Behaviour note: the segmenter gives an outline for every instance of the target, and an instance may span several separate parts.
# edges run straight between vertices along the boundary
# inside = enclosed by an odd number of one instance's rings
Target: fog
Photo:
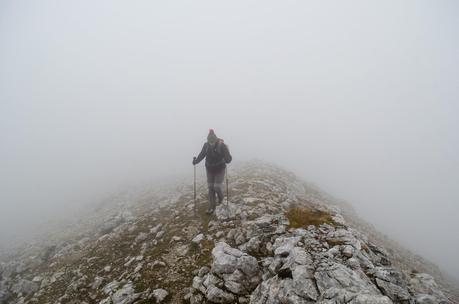
[[[42,225],[67,220],[77,209],[88,208],[106,194],[137,183],[151,183],[173,176],[192,176],[191,160],[199,151],[210,127],[228,144],[235,160],[260,159],[277,164],[316,184],[328,192],[353,204],[360,215],[392,238],[435,262],[459,279],[458,203],[459,199],[459,4],[455,1],[166,1],[2,1],[0,8],[0,249],[29,237]]]

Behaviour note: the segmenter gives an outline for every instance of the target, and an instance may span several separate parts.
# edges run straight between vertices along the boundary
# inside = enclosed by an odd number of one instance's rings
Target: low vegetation
[[[329,213],[320,210],[304,207],[295,207],[289,209],[285,214],[289,221],[289,226],[292,228],[305,228],[310,225],[319,226],[325,223],[332,225],[336,225]]]

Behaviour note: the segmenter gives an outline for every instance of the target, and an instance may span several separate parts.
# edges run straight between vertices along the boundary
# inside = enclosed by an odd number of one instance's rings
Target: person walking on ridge
[[[226,165],[232,161],[232,157],[227,146],[222,139],[217,137],[213,129],[210,129],[207,138],[207,140],[198,156],[193,158],[192,164],[195,165],[206,158],[205,164],[207,177],[209,200],[209,207],[206,213],[210,214],[214,212],[217,204],[216,199],[218,199],[218,204],[222,203],[224,198],[223,187],[223,183],[225,175]]]

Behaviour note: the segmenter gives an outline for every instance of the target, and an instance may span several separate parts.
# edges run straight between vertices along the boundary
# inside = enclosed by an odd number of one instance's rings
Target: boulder
[[[409,289],[411,293],[419,297],[428,303],[428,301],[434,298],[439,302],[443,301],[447,303],[447,299],[443,292],[442,292],[432,276],[428,274],[424,273],[414,273],[409,281]],[[432,297],[426,297],[425,295],[428,295]]]
[[[204,234],[201,233],[197,235],[192,239],[192,243],[198,244],[205,239],[205,238]]]
[[[148,234],[143,232],[142,232],[140,233],[139,234],[135,239],[135,242],[138,243],[145,241],[148,238]]]
[[[103,278],[98,276],[96,276],[93,283],[92,282],[91,288],[94,289],[98,289],[101,285],[103,282]]]
[[[114,304],[130,304],[132,303],[140,297],[140,295],[141,294],[135,293],[132,282],[128,282],[130,283],[125,284],[122,288],[118,290],[112,295],[111,299],[113,303]]]
[[[295,293],[303,298],[312,300],[316,301],[319,295],[318,291],[315,284],[313,275],[309,268],[305,265],[296,266],[292,272],[293,286]]]
[[[238,264],[238,258],[244,254],[242,252],[236,249],[232,248],[224,242],[219,242],[212,251],[213,261],[212,268],[212,272],[219,275],[228,274],[232,273],[235,271]]]
[[[222,221],[234,219],[240,216],[242,212],[241,205],[230,202],[228,203],[224,202],[216,207],[215,214],[217,219]]]
[[[363,294],[359,294],[349,303],[352,304],[391,304],[393,303],[389,298],[385,296],[369,295]]]
[[[345,289],[337,288],[331,288],[327,290],[322,294],[323,300],[317,303],[324,304],[350,303],[355,304],[391,304],[393,303],[387,296],[369,294],[365,293],[365,291],[357,293],[352,292]]]
[[[108,295],[113,293],[118,287],[121,284],[117,281],[115,280],[107,284],[103,287],[103,292]]]
[[[169,294],[165,289],[162,289],[161,288],[153,290],[152,294],[155,299],[157,303],[162,303]]]
[[[408,291],[404,288],[400,286],[393,283],[382,280],[378,278],[376,278],[376,284],[383,294],[387,296],[392,300],[395,302],[401,302],[403,303],[405,301],[409,302],[411,298],[411,296]]]
[[[234,303],[235,301],[235,296],[232,294],[228,292],[223,291],[223,290],[215,286],[211,285],[207,290],[205,295],[208,300],[214,303],[218,303],[225,304]]]
[[[379,266],[374,268],[371,272],[375,278],[375,282],[378,287],[384,295],[388,296],[392,301],[397,302],[410,302],[411,296],[407,288],[406,279],[404,275],[399,271],[394,268],[385,266]]]
[[[354,251],[355,251],[354,247],[350,245],[344,245],[342,248],[342,253],[345,257],[350,258],[354,255]]]
[[[440,303],[438,299],[435,297],[431,295],[423,294],[418,294],[416,297],[416,304],[438,304]]]
[[[257,260],[253,257],[223,242],[218,242],[212,252],[213,262],[210,271],[206,269],[198,271],[198,276],[194,277],[192,288],[205,295],[206,300],[217,303],[233,303],[236,299],[235,295],[243,296],[248,295],[253,291],[260,281],[260,272]]]
[[[250,303],[255,304],[274,304],[281,303],[304,304],[315,303],[315,302],[302,297],[297,294],[295,289],[293,280],[290,278],[282,279],[276,276],[262,282],[255,290],[252,294],[250,298]]]
[[[156,226],[150,229],[150,233],[153,235],[155,235],[161,230],[162,226],[162,224],[157,224]]]
[[[319,291],[322,293],[331,288],[344,289],[348,291],[356,293],[363,292],[369,294],[380,294],[379,290],[373,284],[366,276],[362,275],[358,272],[347,267],[339,263],[332,261],[326,260],[321,262],[314,275]]]

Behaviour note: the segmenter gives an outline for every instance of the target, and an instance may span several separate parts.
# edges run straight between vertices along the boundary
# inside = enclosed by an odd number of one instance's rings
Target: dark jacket
[[[226,168],[226,164],[232,162],[232,157],[226,144],[225,145],[221,139],[213,146],[206,142],[203,146],[201,151],[197,157],[194,163],[195,164],[199,163],[205,156],[206,160],[205,165],[208,171],[217,172]]]

